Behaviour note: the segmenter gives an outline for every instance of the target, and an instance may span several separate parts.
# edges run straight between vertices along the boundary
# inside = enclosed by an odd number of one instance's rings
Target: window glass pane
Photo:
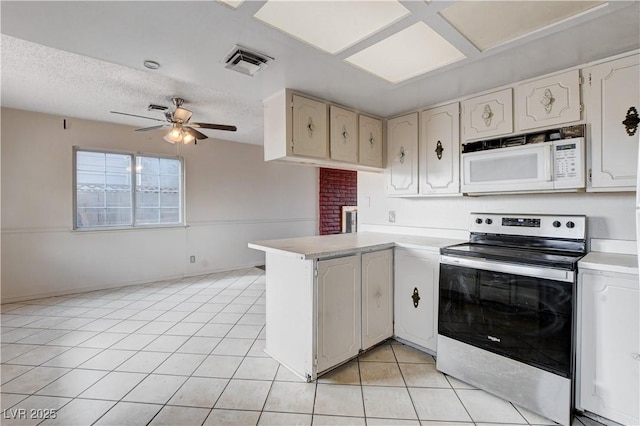
[[[181,162],[177,159],[157,158],[138,156],[137,160],[136,219],[136,224],[176,224],[181,222]]]
[[[173,159],[160,159],[160,173],[166,175],[180,175],[180,161]]]
[[[100,152],[91,152],[76,150],[76,227],[81,228],[92,228],[140,225],[169,224],[179,224],[182,220],[182,162],[178,159]],[[133,189],[133,180],[135,176],[136,183],[135,193]],[[131,169],[135,160],[136,168]]]
[[[76,224],[78,228],[118,226],[125,226],[132,225],[132,219],[131,202],[132,198],[131,175],[132,155],[76,151]]]

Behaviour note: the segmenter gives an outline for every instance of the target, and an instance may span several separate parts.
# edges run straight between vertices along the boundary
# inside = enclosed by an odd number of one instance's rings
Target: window
[[[180,158],[85,150],[75,148],[75,229],[90,229],[166,225],[179,225],[183,223],[183,205],[182,162]]]

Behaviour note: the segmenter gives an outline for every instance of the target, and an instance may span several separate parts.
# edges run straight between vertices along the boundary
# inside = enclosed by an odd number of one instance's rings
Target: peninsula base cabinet
[[[579,290],[579,337],[577,374],[579,379],[577,388],[576,407],[625,425],[640,425],[640,340],[639,335],[640,313],[640,290],[638,286],[638,275],[625,274],[587,270],[580,271]]]
[[[417,346],[435,355],[437,338],[438,292],[439,264],[439,254],[433,251],[404,248],[396,248],[395,257],[394,307],[395,314],[394,333],[397,338],[406,343]]]
[[[268,354],[301,378],[308,381],[314,380],[322,373],[356,356],[361,352],[393,335],[393,249],[384,250],[320,260],[306,259],[266,252],[266,341],[265,350]]]

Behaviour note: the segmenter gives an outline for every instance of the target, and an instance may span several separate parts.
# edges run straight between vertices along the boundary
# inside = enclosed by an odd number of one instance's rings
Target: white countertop
[[[592,251],[580,260],[578,264],[578,268],[583,270],[586,269],[608,272],[614,272],[638,275],[639,271],[638,266],[638,256],[629,254],[624,254]]]
[[[297,257],[304,260],[347,255],[354,253],[381,250],[394,247],[404,247],[431,250],[435,253],[439,253],[439,248],[465,242],[465,240],[461,240],[397,234],[391,234],[372,232],[358,232],[352,233],[270,240],[250,242],[247,247],[263,251]]]

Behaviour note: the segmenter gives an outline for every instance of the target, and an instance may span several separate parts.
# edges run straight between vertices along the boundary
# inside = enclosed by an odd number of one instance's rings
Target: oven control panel
[[[469,231],[474,232],[497,234],[531,236],[561,238],[580,239],[585,239],[586,231],[586,217],[582,215],[546,215],[487,213],[471,213]]]

